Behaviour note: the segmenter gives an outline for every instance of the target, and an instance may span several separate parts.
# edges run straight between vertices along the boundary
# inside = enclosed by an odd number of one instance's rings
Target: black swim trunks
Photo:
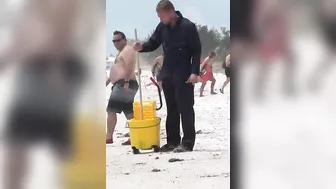
[[[327,19],[325,18],[322,23],[322,26],[324,34],[326,41],[330,48],[336,48],[336,17],[335,15],[335,19]]]
[[[35,142],[45,140],[65,149],[69,146],[71,138],[71,123],[73,115],[73,111],[75,104],[76,95],[81,83],[85,77],[85,70],[81,60],[76,56],[68,56],[53,58],[43,55],[33,57],[25,62],[22,66],[19,74],[17,80],[14,99],[11,109],[7,130],[10,142],[18,142],[19,144]],[[50,76],[55,72],[59,73],[63,79],[62,84],[58,87],[53,84]]]
[[[161,70],[159,70],[156,75],[156,80],[159,82],[163,81],[162,80],[162,75]]]
[[[230,72],[230,67],[226,67],[225,70],[225,74],[229,79],[231,75]]]
[[[131,116],[133,113],[133,107],[134,99],[139,87],[138,82],[135,80],[130,80],[129,83],[129,87],[127,91],[124,89],[125,81],[126,80],[119,80],[113,84],[109,100],[107,107],[107,111],[109,112],[122,113],[122,112],[127,116]]]

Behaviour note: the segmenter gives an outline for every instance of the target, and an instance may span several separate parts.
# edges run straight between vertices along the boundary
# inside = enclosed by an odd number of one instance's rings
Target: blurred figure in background
[[[161,91],[162,89],[162,79],[161,72],[163,64],[164,54],[163,54],[159,56],[154,60],[154,65],[152,67],[151,71],[153,76],[156,80],[160,88]]]
[[[230,11],[230,15],[234,20],[230,23],[231,31],[230,33],[231,37],[230,52],[231,50],[232,58],[238,64],[242,64],[251,57],[251,53],[254,46],[255,36],[255,32],[253,26],[253,15],[255,14],[254,3],[255,0],[237,0],[235,1],[231,1],[232,5]]]
[[[26,12],[22,16],[20,21],[15,29],[14,42],[5,55],[3,61],[3,68],[10,66],[9,63],[15,63],[20,64],[19,73],[16,79],[15,92],[12,105],[7,129],[8,143],[7,161],[5,189],[20,189],[24,187],[23,185],[25,177],[28,172],[28,150],[32,145],[45,140],[51,143],[56,153],[61,161],[66,160],[69,156],[71,142],[73,114],[78,90],[85,77],[85,71],[83,63],[74,47],[73,39],[75,34],[76,21],[78,10],[78,0],[61,0],[57,1],[49,0],[35,0],[27,2]]]
[[[202,62],[200,66],[201,73],[200,77],[202,84],[200,88],[200,97],[201,97],[205,96],[203,95],[204,89],[208,81],[211,81],[211,92],[210,92],[212,95],[217,94],[214,90],[214,88],[216,81],[213,74],[213,70],[212,65],[213,67],[213,61],[216,56],[216,54],[214,51],[210,51],[208,55]]]
[[[294,62],[291,50],[290,50],[288,34],[286,23],[284,16],[284,10],[280,1],[276,0],[256,0],[255,3],[255,27],[257,43],[257,56],[260,62],[257,73],[257,76],[254,90],[257,98],[262,98],[265,88],[265,83],[270,67],[270,63],[276,59],[280,57],[284,59],[284,75],[282,75],[284,92],[289,95],[294,93],[294,76],[295,72],[294,67]]]
[[[324,77],[330,70],[334,64],[335,59],[336,59],[335,55],[336,51],[336,1],[334,0],[322,0],[318,7],[318,20],[322,29],[323,35],[324,38],[328,48],[327,53],[324,57],[320,64],[314,69],[310,79],[308,84],[311,91],[315,91],[319,86]]]
[[[223,84],[221,89],[220,90],[220,91],[223,95],[224,91],[224,89],[229,82],[230,84],[230,68],[231,62],[230,55],[229,53],[226,57],[225,61],[223,63],[223,67],[225,70],[226,80]]]

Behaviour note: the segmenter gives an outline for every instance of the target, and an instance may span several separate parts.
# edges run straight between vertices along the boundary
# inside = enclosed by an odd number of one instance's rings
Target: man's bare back
[[[155,64],[158,64],[161,68],[163,65],[163,57],[164,59],[163,55],[158,56],[155,60]]]
[[[154,63],[152,67],[151,71],[153,75],[153,76],[159,74],[159,73],[161,70],[162,69],[164,56],[162,55],[158,56],[154,61]]]
[[[118,55],[115,60],[115,64],[111,67],[110,73],[110,77],[109,78],[112,84],[118,81],[119,80],[123,79],[127,80],[131,79],[135,79],[135,52],[131,46],[127,45],[123,48],[123,49]]]
[[[229,67],[230,67],[230,62],[231,64],[230,59],[230,55],[231,54],[227,55],[226,60],[226,66]]]

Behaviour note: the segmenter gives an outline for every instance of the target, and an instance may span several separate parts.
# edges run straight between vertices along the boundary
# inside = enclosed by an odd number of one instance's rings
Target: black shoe
[[[190,152],[193,151],[192,149],[187,147],[188,146],[182,145],[180,145],[174,149],[173,152],[176,153]]]
[[[160,152],[172,152],[176,147],[177,149],[178,145],[166,144],[167,145],[163,145],[160,149]]]

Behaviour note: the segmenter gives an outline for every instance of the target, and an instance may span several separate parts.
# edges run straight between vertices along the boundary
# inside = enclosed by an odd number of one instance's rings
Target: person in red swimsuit
[[[295,74],[293,57],[289,47],[289,43],[288,32],[286,26],[283,10],[281,6],[275,1],[269,4],[262,0],[256,1],[257,14],[255,18],[256,22],[256,28],[258,32],[258,44],[257,53],[260,60],[260,66],[258,70],[256,81],[255,89],[255,93],[258,97],[262,97],[264,90],[264,86],[269,68],[271,62],[275,59],[279,57],[284,58],[284,65],[283,65],[285,69],[283,79],[284,92],[287,94],[293,94],[294,90],[294,74]]]
[[[200,67],[201,73],[200,77],[202,84],[200,90],[200,97],[201,97],[205,96],[203,94],[205,86],[208,81],[211,81],[211,94],[218,94],[214,92],[214,88],[216,81],[216,80],[213,75],[212,65],[213,63],[213,59],[215,58],[216,54],[214,51],[211,51],[208,55],[202,62]]]

